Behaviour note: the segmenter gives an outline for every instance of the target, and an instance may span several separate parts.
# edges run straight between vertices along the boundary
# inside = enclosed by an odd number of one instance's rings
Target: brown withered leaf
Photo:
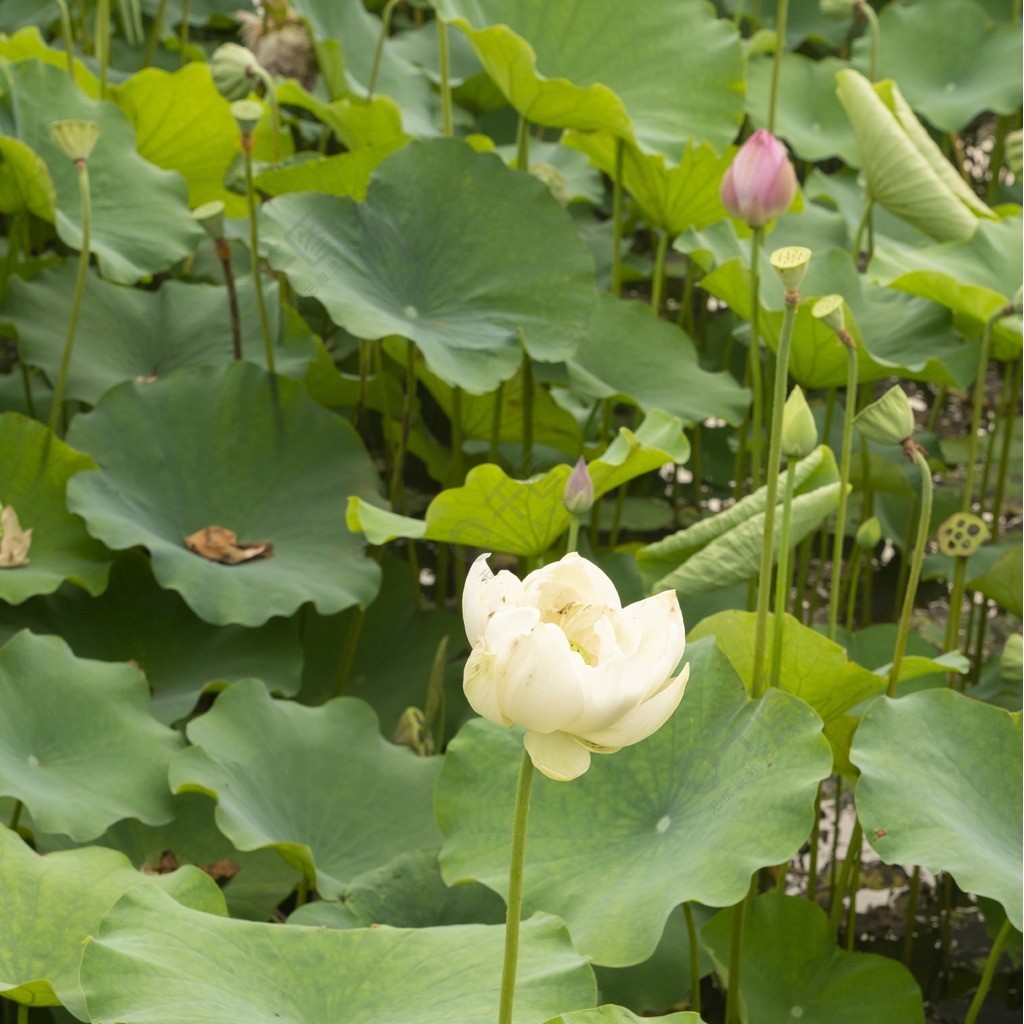
[[[159,861],[154,865],[148,865],[144,864],[140,869],[141,873],[149,875],[162,875],[171,873],[178,869],[179,863],[176,856],[172,850],[166,850],[162,852]]]
[[[238,863],[229,859],[223,859],[206,866],[201,869],[216,881],[231,879],[237,874],[240,868]]]
[[[199,530],[185,538],[185,545],[191,551],[209,560],[234,566],[255,559],[271,557],[273,550],[271,543],[238,543],[236,532],[216,525]]]
[[[0,508],[0,569],[15,568],[26,565],[29,561],[28,554],[32,537],[32,529],[25,530],[21,528],[17,514],[12,506],[8,506]]]

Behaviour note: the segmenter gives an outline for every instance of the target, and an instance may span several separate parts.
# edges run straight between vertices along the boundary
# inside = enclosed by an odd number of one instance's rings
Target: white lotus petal
[[[580,715],[584,706],[584,696],[580,678],[584,667],[581,657],[572,651],[564,634],[555,625],[540,623],[527,636],[519,636],[497,653],[495,665],[498,703],[504,715],[526,728],[546,732],[556,731]]]
[[[688,663],[679,676],[672,680],[661,690],[626,714],[611,726],[603,730],[589,731],[585,734],[577,733],[582,740],[604,747],[616,748],[634,744],[654,733],[670,718],[681,700],[689,674]]]
[[[621,656],[611,661],[607,661],[595,667],[585,667],[583,677],[584,708],[581,714],[563,727],[565,731],[577,736],[587,735],[610,727],[644,700],[652,684],[649,670],[645,662],[637,657]]]
[[[494,723],[508,727],[514,724],[502,715],[497,698],[497,680],[494,673],[495,656],[481,646],[474,649],[467,661],[464,671],[463,684],[464,692],[470,705],[476,713]]]
[[[467,637],[471,644],[475,644],[482,634],[490,617],[498,610],[511,604],[516,604],[522,585],[515,575],[503,569],[496,575],[491,571],[486,561],[490,554],[485,552],[476,559],[468,572],[462,598],[462,608]]]
[[[668,590],[628,606],[622,612],[622,617],[632,622],[641,633],[636,649],[637,654],[650,668],[650,686],[646,695],[650,697],[675,670],[685,650],[685,628],[675,590]]]
[[[547,733],[528,731],[524,738],[524,744],[536,768],[548,777],[556,781],[571,781],[586,772],[590,765],[591,753],[573,738],[561,732]]]
[[[557,562],[543,567],[529,574],[523,581],[523,603],[529,603],[541,609],[555,611],[573,603],[606,605],[616,610],[621,609],[621,602],[613,583],[601,569],[573,551]]]

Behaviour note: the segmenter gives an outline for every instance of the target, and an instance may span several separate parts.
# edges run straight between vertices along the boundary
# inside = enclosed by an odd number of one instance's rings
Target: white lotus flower
[[[678,676],[672,677],[685,648],[685,630],[675,591],[667,591],[623,608],[612,581],[594,564],[573,552],[521,580],[508,571],[492,573],[483,554],[476,560],[468,576],[463,595],[464,623],[473,648],[464,672],[464,689],[472,709],[488,720],[509,727],[517,724],[526,728],[525,745],[534,765],[552,780],[569,781],[587,771],[592,753],[611,753],[648,737],[664,724],[679,704],[689,673],[688,664]]]

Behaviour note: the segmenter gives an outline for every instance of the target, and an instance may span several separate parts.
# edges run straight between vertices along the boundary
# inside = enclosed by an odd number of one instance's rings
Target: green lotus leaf
[[[442,491],[428,506],[424,521],[388,512],[358,497],[350,498],[346,517],[350,530],[364,532],[371,544],[382,544],[398,537],[438,540],[534,557],[543,554],[568,528],[570,516],[561,499],[572,466],[561,464],[542,475],[523,482],[510,477],[497,465],[485,464],[470,469],[463,486]],[[647,416],[636,432],[621,427],[618,436],[601,456],[588,465],[597,498],[631,479],[654,470],[669,461],[686,462],[690,449],[680,430],[679,420],[657,410]]]
[[[372,173],[384,159],[405,143],[397,141],[393,143],[363,147],[353,151],[326,157],[315,157],[287,166],[269,168],[256,176],[253,182],[256,188],[272,197],[288,193],[308,191],[348,197],[360,202],[364,200]]]
[[[224,286],[165,281],[157,291],[132,289],[106,282],[91,272],[86,282],[74,352],[67,379],[66,396],[95,406],[105,392],[122,382],[166,377],[172,371],[214,363],[226,363],[234,357],[227,290]],[[42,368],[50,380],[56,380],[67,335],[67,302],[74,289],[76,267],[67,261],[28,280],[12,279],[2,316],[18,333],[20,355],[27,363]],[[263,285],[271,336],[277,341],[275,367],[279,373],[303,376],[316,348],[311,336],[294,312],[281,306],[276,281]],[[265,363],[265,352],[252,278],[248,275],[236,279],[236,284],[243,355],[252,362]]]
[[[994,218],[995,214],[977,197],[939,150],[904,99],[895,83],[888,79],[873,85],[861,74],[849,68],[836,72],[838,96],[852,124],[869,193],[876,201],[920,230],[940,241],[969,239],[977,228],[979,218]]]
[[[739,386],[730,373],[706,371],[701,367],[696,349],[688,335],[657,317],[646,303],[622,300],[602,294],[594,308],[587,338],[568,364],[570,385],[575,392],[592,400],[617,397],[631,399],[647,413],[658,407],[688,423],[700,422],[710,417],[722,418],[733,425],[741,422],[749,406],[749,391]]]
[[[29,60],[36,60],[48,65],[60,68],[67,75],[68,62],[67,53],[63,47],[49,47],[37,26],[33,25],[21,27],[10,36],[0,38],[0,56],[13,64]],[[89,97],[96,98],[99,94],[99,82],[92,70],[77,56],[73,58],[74,81],[77,86]],[[40,6],[32,2],[33,7],[38,11]],[[51,23],[52,19],[48,17],[46,22]]]
[[[993,24],[983,8],[972,0],[933,0],[929,3],[886,5],[879,15],[880,37],[878,55],[878,75],[895,79],[910,105],[939,130],[956,133],[986,110],[1009,115],[1020,108],[1022,50],[1020,33],[1012,23]],[[868,58],[868,41],[865,36],[854,48],[858,67],[865,72]],[[911,52],[914,60],[906,59]]]
[[[933,689],[896,699],[880,698],[866,712],[854,739],[851,757],[861,772],[856,791],[857,810],[869,843],[885,863],[918,864],[933,871],[949,871],[962,889],[999,900],[1016,929],[1022,929],[1022,803],[1021,712],[1011,714],[948,689]]]
[[[228,105],[214,86],[208,63],[191,62],[172,74],[152,67],[143,70],[110,90],[111,99],[124,113],[134,128],[138,153],[155,166],[178,172],[186,181],[189,205],[194,208],[214,200],[224,201],[228,217],[242,217],[248,215],[245,197],[224,187],[224,179],[229,167],[239,152],[239,132]]]
[[[524,905],[527,913],[543,908],[566,920],[577,947],[599,965],[622,966],[642,961],[653,953],[670,911],[682,901],[693,900],[712,906],[728,905],[744,897],[753,871],[791,857],[808,835],[816,783],[830,771],[831,761],[818,716],[798,699],[774,689],[762,701],[749,701],[735,672],[710,639],[688,646],[692,680],[675,714],[653,737],[606,757],[596,756],[588,772],[569,786],[538,777],[534,784],[526,855]],[[522,741],[521,732],[475,718],[464,727],[448,747],[435,796],[438,821],[447,838],[441,854],[442,874],[451,883],[473,878],[505,894],[508,874],[508,845]],[[565,884],[568,863],[572,865],[572,885]]]
[[[89,942],[83,955],[81,978],[91,1020],[165,1024],[168,1020],[197,1021],[215,1011],[218,1024],[373,1024],[477,1024],[494,1016],[498,1006],[504,926],[469,925],[419,929],[392,928],[340,930],[236,921],[187,909],[160,893],[139,890],[123,897],[105,918],[99,934]],[[546,1019],[564,1005],[585,1006],[596,1001],[591,968],[574,950],[562,922],[540,914],[522,924],[514,1024],[527,1024]]]
[[[179,902],[211,914],[223,913],[224,902],[215,882],[198,869],[187,867],[166,875],[146,875],[136,871],[125,857],[111,850],[92,848],[40,855],[27,846],[17,834],[0,825],[0,890],[4,895],[5,928],[0,929],[0,993],[13,1001],[31,1006],[65,1006],[81,1020],[87,1019],[84,997],[77,977],[84,942],[97,930],[102,918],[124,892],[137,887],[163,891],[169,903]]]
[[[110,554],[104,546],[89,536],[81,519],[66,508],[65,493],[69,480],[81,471],[96,468],[91,457],[75,450],[52,436],[43,424],[16,413],[3,413],[0,417],[0,462],[5,467],[0,483],[0,504],[13,507],[23,529],[33,531],[26,565],[0,569],[0,599],[10,604],[18,604],[33,596],[52,593],[66,580],[96,595],[106,587],[110,566]]]
[[[827,915],[817,905],[805,899],[768,893],[749,901],[745,909],[741,948],[740,995],[750,1021],[800,1020],[804,1024],[858,1024],[870,1020],[874,1024],[925,1024],[922,994],[912,974],[903,965],[887,957],[838,949]],[[728,978],[734,909],[722,912],[704,927],[701,935],[723,979]]]
[[[1024,613],[1021,596],[1024,573],[1024,563],[1022,559],[1023,548],[1018,544],[1001,554],[993,566],[988,570],[978,575],[971,576],[967,581],[968,587],[996,601],[1017,618],[1021,618]]]
[[[323,615],[372,600],[379,582],[379,567],[361,553],[359,540],[345,535],[341,504],[346,494],[376,495],[378,477],[357,435],[347,422],[316,405],[295,381],[270,375],[249,363],[184,370],[154,384],[128,382],[108,391],[92,413],[74,419],[69,438],[96,459],[100,472],[82,474],[67,495],[70,507],[84,518],[90,531],[116,550],[142,545],[150,551],[158,584],[178,591],[193,611],[209,623],[260,626],[274,615],[290,615],[308,601]],[[273,554],[237,565],[224,565],[188,550],[184,538],[213,525],[235,532],[240,543],[273,544]]]
[[[344,94],[330,102],[323,101],[306,90],[296,80],[287,80],[278,86],[278,102],[307,111],[332,130],[352,157],[361,150],[385,149],[389,153],[409,140],[402,127],[402,112],[396,102],[389,96],[377,95],[371,98],[361,98],[350,94],[346,86]],[[340,167],[359,167],[357,160],[354,164],[331,164]],[[333,188],[320,190],[334,193]]]
[[[117,283],[128,284],[168,268],[191,253],[204,234],[188,209],[185,185],[177,174],[157,168],[136,153],[135,134],[126,118],[112,103],[91,99],[72,84],[65,69],[29,60],[7,68],[7,88],[0,100],[0,121],[6,134],[15,136],[34,150],[47,165],[56,191],[56,230],[62,241],[73,249],[81,244],[81,221],[78,171],[49,136],[46,125],[59,118],[89,119],[101,125],[100,138],[89,159],[91,206],[91,249],[97,258],[102,276]]]
[[[974,338],[980,336],[987,320],[1009,304],[1024,279],[1024,264],[1022,260],[1022,220],[1019,213],[996,222],[980,222],[974,235],[968,242],[949,242],[915,249],[891,243],[877,250],[870,265],[870,275],[886,286],[929,299],[953,311],[960,329]],[[992,335],[992,354],[997,360],[1010,361],[1020,356],[1022,346],[1020,321],[1009,318],[995,322]]]
[[[55,215],[56,195],[49,171],[45,163],[29,146],[17,139],[5,136],[0,138],[0,212],[9,214],[27,210],[43,220],[52,222]]]
[[[78,657],[113,662],[134,661],[145,675],[152,692],[151,714],[159,721],[170,724],[190,713],[202,693],[239,679],[259,677],[270,690],[291,696],[298,690],[302,659],[296,623],[276,617],[257,631],[236,626],[213,627],[195,616],[177,593],[159,588],[143,555],[129,551],[114,562],[108,587],[99,598],[90,598],[81,590],[67,585],[52,596],[36,598],[16,607],[0,606],[0,638],[6,639],[20,628],[62,637]]]
[[[627,12],[614,0],[576,0],[555,5],[537,0],[438,0],[438,15],[467,34],[484,68],[523,118],[540,125],[610,133],[648,153],[661,153],[678,163],[688,140],[704,141],[721,150],[733,140],[742,117],[743,72],[740,42],[732,23],[718,19],[709,5],[692,1],[655,0]]]
[[[297,292],[317,297],[335,322],[360,338],[380,338],[394,333],[412,340],[423,353],[429,369],[447,382],[477,395],[492,390],[515,373],[523,357],[519,339],[533,358],[548,362],[565,360],[576,348],[595,297],[593,263],[569,217],[539,180],[507,169],[494,155],[477,154],[464,143],[445,139],[412,142],[387,158],[373,175],[365,203],[317,194],[285,195],[266,203],[261,214],[262,234],[272,266],[286,273]]]
[[[851,128],[836,94],[836,71],[847,66],[845,61],[830,57],[814,60],[799,53],[785,52],[782,57],[779,78],[775,133],[789,144],[797,157],[810,163],[837,157],[850,167],[859,167],[860,158]],[[774,62],[772,56],[750,58],[747,73],[747,110],[754,128],[768,129],[768,107],[771,90],[770,83]]]
[[[152,825],[168,822],[173,814],[165,775],[172,756],[183,744],[179,735],[150,716],[147,684],[137,668],[77,658],[62,640],[21,631],[0,649],[0,794],[21,800],[41,831],[63,833],[78,841],[92,840],[118,819],[133,817]]]
[[[562,188],[562,200],[571,203],[584,200],[597,207],[605,201],[604,181],[601,174],[576,145],[569,149],[569,139],[576,134],[567,131],[559,142],[547,142],[531,138],[529,150],[530,172],[537,173],[539,169],[553,168],[556,173],[555,179]],[[496,150],[509,166],[514,166],[517,158],[517,148],[514,144],[496,147]],[[461,38],[460,34],[455,33],[452,38]]]
[[[794,326],[789,373],[804,389],[844,386],[847,369],[847,352],[831,329],[810,314],[817,297],[841,293],[845,299],[846,325],[857,344],[858,379],[861,383],[897,375],[960,387],[968,386],[976,373],[978,350],[952,329],[948,313],[927,302],[911,302],[891,290],[864,280],[847,251],[829,249],[815,254],[801,288],[802,300]],[[749,271],[741,258],[735,258],[715,268],[701,280],[701,287],[726,303],[740,316],[749,321],[752,309]],[[764,260],[760,282],[760,333],[769,347],[776,350],[783,317],[784,296],[780,282]]]
[[[721,181],[735,154],[735,149],[729,146],[720,157],[710,145],[690,143],[686,145],[678,165],[670,165],[662,153],[648,154],[630,144],[625,146],[623,156],[623,183],[626,190],[634,199],[646,221],[674,237],[691,228],[700,229],[727,216],[720,197]],[[607,132],[571,132],[566,134],[564,144],[587,155],[593,164],[609,175],[614,175],[616,159],[616,139]]]
[[[430,800],[439,765],[437,759],[416,757],[409,749],[388,743],[380,736],[376,716],[366,704],[353,698],[340,698],[316,708],[273,700],[257,680],[234,684],[221,694],[210,711],[190,723],[187,732],[193,746],[177,755],[168,774],[174,792],[203,791],[218,801],[217,824],[241,851],[271,846],[313,883],[324,898],[336,898],[358,875],[382,867],[401,853],[437,845],[439,838]]]
[[[562,1014],[549,1020],[545,1024],[641,1024],[649,1018],[639,1017],[621,1006],[605,1005],[589,1010],[583,1010]],[[679,1012],[658,1016],[664,1024],[702,1024],[703,1019],[695,1012]]]
[[[638,568],[654,592],[674,588],[682,596],[691,596],[755,578],[759,571],[764,532],[766,486],[762,487],[728,509],[641,549],[637,554]],[[831,450],[823,444],[798,464],[791,511],[790,542],[796,544],[813,530],[835,508],[839,494],[838,470]],[[781,537],[781,518],[776,518],[773,548],[777,555]]]

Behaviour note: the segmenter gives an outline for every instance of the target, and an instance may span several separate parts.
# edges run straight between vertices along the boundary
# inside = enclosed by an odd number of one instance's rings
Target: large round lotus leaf
[[[189,714],[202,692],[242,678],[260,678],[270,690],[291,696],[299,689],[302,655],[296,621],[276,617],[256,631],[237,626],[215,627],[196,617],[177,593],[158,587],[146,559],[137,552],[126,553],[114,563],[108,588],[99,598],[90,598],[77,588],[66,587],[50,597],[33,599],[15,608],[0,606],[0,641],[22,628],[62,637],[79,657],[112,662],[134,661],[144,673],[152,693],[151,713],[160,721],[169,724]]]
[[[4,136],[0,140],[0,212],[7,214],[26,210],[47,221],[53,221],[56,198],[53,184],[47,166],[32,149],[20,140]]]
[[[469,37],[486,71],[522,116],[532,122],[552,127],[608,131],[648,152],[663,153],[677,163],[688,140],[707,141],[720,150],[732,141],[742,118],[743,68],[740,42],[731,22],[717,19],[711,5],[695,0],[654,0],[626,9],[615,0],[568,0],[555,4],[537,0],[438,0],[439,16],[458,25]]]
[[[291,615],[301,604],[311,601],[322,615],[372,600],[380,578],[377,564],[362,555],[359,541],[345,532],[342,501],[354,491],[368,497],[376,493],[377,477],[360,440],[347,422],[316,405],[295,381],[269,375],[249,363],[185,370],[154,384],[128,382],[107,393],[93,412],[74,419],[68,439],[95,457],[101,471],[81,475],[68,493],[69,505],[84,518],[90,531],[116,550],[142,545],[151,551],[154,574],[161,586],[177,590],[199,616],[210,623],[258,626],[274,615]],[[273,555],[233,565],[210,560],[186,548],[185,538],[214,524],[236,533],[240,544],[273,544]]]
[[[606,757],[596,756],[587,774],[569,784],[535,778],[526,855],[524,907],[558,914],[567,922],[577,947],[601,965],[622,966],[642,961],[653,953],[670,911],[682,901],[695,900],[710,906],[726,906],[744,897],[754,870],[786,860],[798,849],[810,830],[816,785],[832,768],[819,717],[805,703],[774,689],[762,701],[749,701],[737,676],[711,640],[689,646],[690,683],[676,714],[651,738]],[[450,882],[474,878],[504,894],[507,890],[509,840],[522,734],[479,719],[469,722],[448,747],[435,798],[438,820],[447,838],[441,856],[443,876]]]
[[[132,817],[153,825],[168,822],[173,813],[165,775],[172,755],[182,747],[182,737],[150,716],[148,688],[142,675],[132,667],[76,658],[66,644],[57,637],[38,637],[24,630],[0,648],[0,794],[21,799],[42,831],[65,833],[77,841],[94,839],[116,820]]]
[[[90,941],[83,956],[81,978],[91,1021],[118,1021],[124,1024],[167,1024],[169,1020],[231,1024],[425,1024],[480,1024],[495,1017],[499,995],[505,926],[469,925],[407,930],[394,928],[339,930],[238,921],[186,909],[161,893],[141,890],[124,896],[106,917],[97,937]],[[536,1024],[564,1006],[591,1006],[595,1000],[594,976],[583,958],[574,951],[564,924],[551,917],[537,916],[522,925],[514,1024]]]
[[[572,354],[582,336],[595,295],[593,262],[571,220],[540,181],[507,168],[494,154],[477,154],[463,142],[442,139],[412,142],[386,159],[373,174],[365,202],[316,194],[283,195],[266,203],[261,213],[262,235],[272,266],[286,273],[298,293],[317,297],[335,322],[360,338],[378,338],[394,334],[409,338],[422,350],[429,368],[443,379],[477,395],[492,390],[515,373],[523,359],[519,336],[531,356],[543,362],[561,361]]]
[[[13,64],[31,60],[36,60],[48,65],[60,68],[64,74],[68,73],[67,51],[62,46],[58,48],[48,46],[39,29],[27,21],[21,23],[26,26],[7,38],[0,37],[0,56]],[[86,95],[94,98],[99,95],[99,82],[92,70],[76,56],[73,60],[73,73],[76,84]],[[54,15],[59,15],[59,9],[55,4],[50,15],[46,17],[45,24],[52,25]],[[40,6],[32,0],[22,0],[23,6],[31,6],[35,12],[39,12]],[[10,8],[9,4],[3,8],[5,14]]]
[[[889,287],[927,298],[953,311],[962,329],[971,336],[981,336],[986,320],[1010,303],[1024,278],[1024,258],[1022,252],[1022,220],[1020,214],[995,222],[980,221],[976,232],[968,242],[952,242],[914,248],[891,244],[877,250],[870,265],[870,275]],[[1006,362],[1018,358],[1022,347],[1020,320],[1006,319],[995,323],[992,335],[992,355]]]
[[[886,863],[919,864],[933,871],[949,871],[962,889],[999,900],[1016,928],[1022,929],[1022,803],[1021,712],[1011,714],[948,689],[922,691],[896,700],[881,698],[867,710],[854,739],[851,758],[862,772],[856,791],[857,810],[869,843]]]
[[[1022,51],[1020,27],[1012,23],[992,24],[983,8],[971,0],[930,0],[926,3],[886,5],[879,16],[880,34],[877,75],[895,79],[910,105],[936,128],[945,132],[958,132],[985,110],[1010,115],[1020,108]],[[867,72],[869,41],[865,35],[855,47],[857,67]],[[906,60],[911,52],[915,59]]]
[[[849,952],[838,948],[827,915],[813,901],[771,893],[750,900],[745,909],[740,957],[740,995],[746,1010],[745,1019],[754,1024],[796,1021],[811,1024],[924,1024],[922,994],[913,976],[902,964],[881,955]],[[734,909],[722,911],[703,928],[702,937],[724,981],[728,978]]]
[[[192,61],[173,74],[153,68],[147,68],[111,90],[111,97],[126,115],[135,130],[138,153],[153,165],[180,173],[188,186],[188,204],[194,208],[213,200],[225,202],[227,216],[241,217],[248,213],[245,197],[224,187],[225,174],[239,152],[239,132],[229,106],[214,86],[209,64]]]
[[[658,407],[688,423],[700,422],[714,415],[738,425],[749,407],[750,391],[738,385],[732,374],[708,372],[701,367],[695,345],[686,333],[658,318],[645,303],[626,301],[603,294],[594,308],[586,341],[568,364],[570,383],[574,390],[592,399],[624,396],[633,400],[646,412]]]
[[[89,119],[100,124],[100,136],[88,161],[91,201],[91,247],[104,278],[121,283],[130,283],[164,270],[191,253],[204,234],[189,210],[184,182],[177,174],[159,169],[138,155],[135,148],[135,135],[124,115],[111,103],[90,99],[70,81],[66,69],[28,60],[7,69],[10,86],[0,101],[0,118],[8,122],[5,133],[17,136],[39,154],[49,169],[56,190],[57,202],[56,230],[62,241],[73,248],[81,245],[81,222],[78,171],[47,133],[47,124],[58,119]]]
[[[273,700],[260,683],[242,681],[223,691],[210,711],[190,723],[187,736],[194,745],[175,758],[170,770],[171,787],[177,792],[200,790],[218,800],[217,824],[241,851],[271,846],[312,880],[323,897],[334,898],[358,875],[381,867],[401,853],[436,845],[439,839],[430,799],[439,768],[438,759],[422,758],[381,738],[375,714],[364,702],[342,697],[316,708]]]
[[[10,604],[17,604],[32,596],[52,593],[66,580],[98,595],[106,586],[110,565],[110,554],[104,546],[88,535],[81,519],[67,510],[65,499],[67,483],[76,473],[96,467],[93,460],[52,436],[43,424],[16,413],[5,413],[0,416],[0,462],[4,467],[0,488],[0,505],[13,507],[23,530],[33,530],[27,564],[15,567],[0,568],[0,599]]]
[[[831,57],[814,60],[797,53],[784,53],[780,68],[775,133],[789,144],[799,159],[812,162],[838,157],[850,167],[859,167],[860,159],[850,124],[836,95],[835,73],[847,63]],[[771,78],[775,61],[770,55],[751,59],[748,65],[748,85],[746,103],[752,124],[757,128],[767,128]]]
[[[224,900],[212,878],[191,866],[162,876],[145,875],[135,870],[124,856],[111,850],[92,848],[39,855],[26,845],[17,834],[0,825],[0,890],[3,894],[3,926],[0,930],[0,993],[17,1002],[34,1006],[64,1005],[81,1020],[87,1019],[84,998],[77,978],[82,949],[88,935],[95,933],[104,915],[127,890],[137,887],[160,889],[182,903],[209,913],[223,913]]]
[[[86,284],[73,355],[67,378],[66,397],[95,405],[107,390],[127,380],[162,378],[176,370],[232,360],[233,353],[228,294],[224,286],[166,281],[154,292],[111,284],[90,273]],[[20,354],[27,364],[42,368],[50,380],[56,380],[67,336],[67,297],[73,293],[78,261],[61,263],[26,281],[12,279],[1,317],[16,327]],[[295,320],[280,306],[277,282],[266,282],[264,290],[271,336],[277,341],[275,367],[278,373],[302,377],[316,348],[310,334],[287,339]],[[236,278],[243,355],[250,361],[265,364],[264,345],[251,275]]]

